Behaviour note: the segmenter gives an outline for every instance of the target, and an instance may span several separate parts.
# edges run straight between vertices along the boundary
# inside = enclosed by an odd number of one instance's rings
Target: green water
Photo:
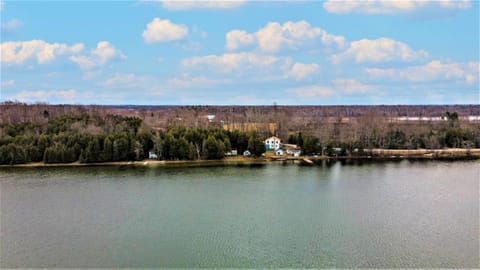
[[[280,267],[299,268],[424,268],[479,268],[479,162],[414,162],[397,162],[368,163],[361,165],[336,163],[311,166],[273,164],[262,166],[190,168],[140,168],[118,167],[0,169],[0,226],[0,267],[11,268],[164,268],[212,268],[221,267],[276,268]]]

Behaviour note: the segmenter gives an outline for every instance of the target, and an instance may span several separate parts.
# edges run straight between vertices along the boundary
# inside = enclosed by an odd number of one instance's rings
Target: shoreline
[[[152,167],[203,167],[224,165],[229,166],[256,165],[265,165],[272,162],[289,161],[297,161],[303,164],[308,164],[313,165],[315,161],[330,160],[368,160],[375,161],[398,160],[455,160],[480,159],[480,148],[468,149],[453,148],[451,149],[418,149],[414,150],[402,149],[371,149],[365,150],[363,155],[335,156],[302,156],[298,157],[286,156],[277,156],[256,158],[239,156],[235,157],[229,157],[219,160],[179,160],[171,161],[146,159],[141,161],[123,161],[95,163],[81,163],[78,161],[71,163],[53,163],[35,162],[22,164],[6,165],[0,165],[0,168],[10,168],[21,167],[25,168],[48,167],[77,167],[100,166],[129,166]]]

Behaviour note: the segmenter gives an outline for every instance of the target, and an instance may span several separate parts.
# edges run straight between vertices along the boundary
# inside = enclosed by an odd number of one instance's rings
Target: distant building
[[[243,156],[247,157],[252,155],[250,151],[249,150],[245,150],[243,153]]]
[[[215,115],[211,114],[207,115],[207,118],[209,122],[213,122],[215,118]]]
[[[437,117],[410,117],[405,116],[401,117],[396,117],[395,119],[398,121],[445,121],[447,120],[446,117],[441,116]]]
[[[467,120],[470,121],[480,121],[480,116],[470,116],[466,117]],[[464,118],[462,117],[461,117],[462,119]]]
[[[265,143],[266,150],[276,150],[280,148],[281,144],[281,139],[275,136],[273,136],[268,138],[264,141]]]
[[[237,150],[232,150],[227,152],[226,151],[225,156],[237,156]]]
[[[158,159],[158,155],[152,151],[150,151],[149,154],[149,159]]]
[[[295,157],[299,157],[301,153],[301,150],[299,149],[289,149],[286,151],[287,155],[291,155]]]

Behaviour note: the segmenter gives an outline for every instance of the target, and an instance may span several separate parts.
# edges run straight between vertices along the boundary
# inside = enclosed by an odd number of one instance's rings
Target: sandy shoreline
[[[183,160],[174,161],[156,160],[130,161],[109,162],[97,163],[82,163],[78,162],[68,163],[52,163],[36,162],[23,164],[7,165],[0,165],[0,168],[19,167],[74,167],[97,166],[131,166],[154,167],[160,167],[164,166],[173,167],[177,166],[182,167],[199,167],[203,166],[236,165],[260,165],[267,164],[271,162],[288,160],[291,161],[308,161],[325,160],[348,159],[373,160],[404,159],[423,159],[427,160],[444,159],[466,159],[470,158],[475,159],[480,159],[480,148],[470,149],[464,149],[456,148],[454,149],[417,149],[413,150],[401,149],[371,149],[365,150],[366,155],[358,156],[338,156],[334,157],[326,156],[276,157],[277,156],[269,157],[255,158],[239,156],[235,157],[230,157],[220,160],[197,160],[193,161]]]
[[[52,163],[36,162],[23,164],[7,165],[0,165],[0,168],[17,167],[76,167],[99,166],[132,166],[155,167],[159,167],[164,166],[173,167],[178,166],[185,167],[207,166],[230,165],[248,165],[265,164],[269,162],[269,160],[262,158],[251,158],[242,160],[238,159],[232,160],[227,159],[221,160],[197,160],[193,161],[185,160],[172,161],[156,160],[130,161],[107,162],[97,163],[82,163],[78,162],[68,163]]]

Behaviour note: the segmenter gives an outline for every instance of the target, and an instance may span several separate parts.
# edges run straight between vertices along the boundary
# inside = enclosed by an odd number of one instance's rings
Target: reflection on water
[[[301,166],[289,162],[255,166],[222,166],[181,168],[159,167],[155,168],[123,166],[114,167],[42,168],[0,168],[0,184],[1,192],[0,267],[16,268],[103,268],[132,267],[136,268],[269,267],[405,268],[432,267],[479,268],[479,218],[478,213],[479,161],[451,162],[374,162],[354,160],[336,162],[322,161],[312,166]]]

